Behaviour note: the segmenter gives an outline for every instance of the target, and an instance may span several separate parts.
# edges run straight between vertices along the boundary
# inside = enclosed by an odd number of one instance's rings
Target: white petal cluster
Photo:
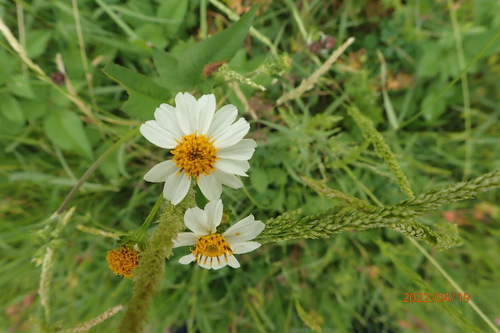
[[[238,261],[234,256],[234,254],[246,253],[259,248],[261,244],[252,240],[264,230],[265,226],[261,221],[255,220],[252,214],[233,225],[221,235],[217,234],[217,228],[220,224],[222,219],[223,207],[221,200],[207,203],[204,210],[197,207],[193,208],[187,210],[184,217],[185,225],[193,232],[180,232],[174,242],[174,247],[189,246],[195,246],[195,249],[191,253],[180,258],[179,262],[183,264],[188,264],[196,260],[200,266],[209,269],[219,269],[227,265],[236,268],[241,267]],[[217,235],[217,237],[222,237],[223,241],[229,245],[230,249],[216,256],[196,254],[197,244],[204,236]]]
[[[201,96],[197,101],[190,93],[178,93],[175,98],[176,107],[166,104],[162,104],[155,111],[154,116],[155,120],[146,121],[140,128],[142,135],[148,140],[159,147],[167,149],[175,149],[183,139],[183,137],[194,134],[203,135],[210,139],[216,151],[216,160],[213,170],[207,174],[200,174],[197,178],[197,182],[203,194],[211,201],[219,200],[224,185],[234,188],[242,188],[242,183],[237,176],[247,176],[246,172],[249,168],[248,160],[252,157],[256,147],[256,142],[251,139],[242,139],[249,132],[250,124],[242,117],[235,122],[238,112],[234,105],[226,105],[216,111],[216,100],[213,94]],[[179,203],[187,194],[193,177],[177,166],[173,160],[167,160],[158,164],[148,171],[144,177],[147,182],[165,182],[163,194],[165,198],[175,205]]]

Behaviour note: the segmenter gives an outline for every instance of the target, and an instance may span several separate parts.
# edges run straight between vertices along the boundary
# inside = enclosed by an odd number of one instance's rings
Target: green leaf
[[[157,17],[165,19],[169,21],[169,22],[165,24],[166,36],[176,36],[181,25],[185,21],[185,17],[187,12],[189,1],[167,0],[163,0],[160,4],[157,11]]]
[[[48,112],[48,105],[53,105],[50,98],[50,93],[53,89],[47,85],[40,85],[32,87],[35,95],[36,95],[36,98],[30,99],[19,99],[18,101],[24,113],[25,117],[29,120],[33,120],[41,118],[45,116]]]
[[[178,58],[179,67],[178,68],[179,75],[181,75],[189,82],[194,85],[202,73],[204,66],[211,63],[224,60],[230,60],[235,53],[239,49],[251,26],[258,6],[254,6],[250,11],[240,18],[240,20],[225,30],[186,49]]]
[[[193,84],[186,80],[185,77],[180,75],[178,71],[178,62],[176,58],[172,55],[158,49],[154,47],[153,52],[153,59],[161,80],[161,84],[168,89],[173,93],[181,91],[188,91],[193,88]]]
[[[118,65],[110,63],[102,70],[106,75],[126,88],[130,98],[123,104],[122,109],[132,116],[144,121],[152,118],[153,113],[156,107],[165,102],[169,97],[168,91],[156,84],[153,80],[143,75]]]
[[[123,162],[119,157],[119,150],[115,150],[105,159],[102,162],[97,169],[108,179],[118,179],[120,175],[120,167],[122,167],[121,162]],[[115,140],[110,140],[103,143],[96,151],[96,155],[100,156],[110,147],[111,147]]]
[[[68,111],[54,111],[44,120],[44,130],[49,139],[57,146],[67,151],[73,151],[80,155],[89,159],[90,161],[93,157],[91,146],[86,134],[81,119],[75,114]]]
[[[46,51],[47,45],[51,38],[52,34],[51,30],[31,30],[27,29],[26,44],[28,57],[32,59],[37,57],[41,55]]]
[[[143,40],[148,42],[161,49],[165,48],[168,44],[168,40],[166,39],[162,30],[158,28],[157,24],[143,24],[134,31],[140,36]]]
[[[262,193],[266,192],[269,185],[269,180],[268,175],[265,170],[261,169],[253,169],[251,172],[251,177],[249,178],[251,183],[253,187],[258,193]]]
[[[426,95],[422,101],[421,107],[424,111],[423,115],[426,121],[433,121],[438,119],[446,110],[446,99],[442,97],[443,98],[437,98],[439,90],[428,89]]]
[[[20,125],[25,122],[25,117],[23,111],[16,98],[9,95],[3,95],[1,99],[2,101],[1,114],[7,119],[15,123]]]
[[[13,75],[8,82],[7,85],[8,90],[13,94],[17,96],[22,97],[29,99],[31,99],[35,98],[35,95],[32,89],[30,84],[29,79],[20,74],[16,75]]]
[[[417,71],[418,76],[427,78],[428,77],[434,77],[440,72],[441,68],[441,62],[435,59],[442,59],[442,50],[440,46],[434,44],[428,43],[422,46],[423,54],[418,63],[419,63]]]

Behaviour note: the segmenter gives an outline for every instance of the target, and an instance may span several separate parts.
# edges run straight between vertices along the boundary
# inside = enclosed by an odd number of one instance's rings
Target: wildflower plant
[[[359,130],[365,141],[349,155],[344,166],[357,159],[361,151],[374,147],[371,156],[380,160],[402,199],[395,203],[384,203],[374,195],[359,197],[338,189],[337,183],[328,181],[328,163],[336,163],[320,157],[309,158],[305,163],[319,163],[318,172],[296,171],[289,165],[284,165],[300,185],[300,191],[315,191],[318,195],[329,199],[328,208],[311,214],[302,208],[291,210],[284,209],[271,217],[252,210],[261,205],[245,187],[254,180],[252,156],[267,143],[267,138],[254,140],[249,137],[263,124],[274,130],[287,128],[280,123],[262,120],[254,127],[244,116],[248,113],[257,121],[259,114],[246,99],[244,89],[266,92],[291,68],[292,57],[278,51],[275,45],[252,27],[257,8],[253,7],[230,27],[198,43],[188,43],[169,53],[147,44],[158,74],[154,79],[112,63],[106,65],[102,72],[126,89],[130,98],[121,108],[136,120],[133,130],[105,148],[100,156],[82,176],[55,212],[43,224],[43,230],[36,235],[46,243],[35,256],[35,262],[42,267],[38,292],[43,314],[39,326],[42,332],[80,332],[88,330],[124,310],[116,332],[144,332],[155,293],[162,288],[166,264],[173,270],[191,270],[214,278],[240,270],[251,270],[245,254],[254,251],[256,256],[266,253],[268,244],[297,240],[328,239],[341,232],[385,228],[398,232],[411,241],[426,258],[431,256],[421,247],[420,241],[440,251],[463,244],[455,224],[434,225],[421,221],[423,216],[447,204],[472,198],[480,193],[500,187],[500,171],[492,171],[472,179],[419,192],[413,188],[394,152],[368,116],[347,99],[343,105],[347,116]],[[148,168],[146,159],[133,160],[145,181],[162,185],[144,184],[140,178],[133,180],[134,190],[150,198],[149,192],[158,190],[158,198],[143,223],[126,230],[102,231],[82,226],[79,230],[115,239],[115,248],[101,255],[102,262],[106,259],[111,272],[133,285],[132,295],[125,306],[117,305],[71,329],[63,329],[64,322],[54,322],[50,298],[56,254],[64,246],[63,232],[77,208],[68,208],[71,201],[95,170],[124,144],[133,141],[129,149],[144,150],[149,158],[160,163]],[[274,103],[282,120],[290,127],[309,126],[308,132],[314,132],[323,121],[338,122],[342,117],[318,117],[315,124],[300,124],[311,119],[294,119],[292,102],[301,98],[315,87],[356,39],[351,37],[338,47],[321,66],[294,87],[289,86]],[[249,33],[269,49],[271,56],[252,73],[244,75],[231,67],[231,61]],[[0,19],[0,30],[26,65],[37,73],[42,82],[50,80],[41,68],[27,58],[27,54]],[[311,329],[321,332],[321,322],[303,307],[296,296],[292,295],[298,317]],[[310,145],[319,144],[308,137],[291,135],[290,154],[308,154]],[[89,106],[81,102],[68,87],[68,98],[84,111],[85,116],[98,124],[104,119],[94,117]],[[406,268],[386,243],[377,245],[399,267]],[[237,216],[246,216],[237,221],[225,221],[224,204],[234,209]],[[341,129],[327,129],[329,139],[321,143],[331,148]],[[428,284],[415,273],[410,271],[409,276],[427,289]],[[262,169],[261,178],[280,175],[280,167],[276,173]],[[90,145],[85,143],[81,151],[87,158],[92,156]],[[278,155],[268,154],[266,158],[280,164]],[[184,281],[166,292],[181,288],[189,283]],[[261,190],[274,197],[273,187]],[[98,1],[107,13],[113,9]],[[145,139],[164,151],[144,144]],[[447,311],[458,317],[456,310],[449,307]],[[463,320],[465,326],[474,331],[474,326]],[[267,319],[268,330],[273,330],[272,321]],[[46,125],[49,129],[54,124],[49,120]],[[71,115],[68,122],[78,121]],[[190,302],[197,305],[195,295]],[[214,6],[224,6],[215,0]],[[245,200],[235,205],[240,197]],[[223,185],[232,189],[225,191]],[[392,116],[394,126],[398,125]]]
[[[243,139],[250,129],[248,122],[242,118],[234,122],[238,112],[234,105],[225,105],[216,112],[216,100],[214,94],[204,95],[197,100],[190,93],[178,93],[175,98],[176,104],[175,108],[168,104],[162,104],[155,110],[155,120],[150,120],[141,125],[140,130],[144,137],[154,144],[162,148],[170,149],[174,159],[159,163],[146,173],[144,180],[151,182],[165,182],[163,193],[165,198],[176,205],[185,197],[193,179],[198,184],[201,191],[210,200],[218,200],[222,192],[222,184],[237,189],[244,185],[235,175],[247,176],[246,172],[250,166],[248,162],[254,152],[256,145],[255,141],[251,139]]]
[[[265,226],[261,221],[255,220],[253,214],[247,217],[233,225],[223,233],[217,233],[217,228],[222,221],[223,207],[221,200],[208,203],[203,211],[197,207],[189,209],[185,212],[184,220],[186,227],[192,231],[179,233],[174,241],[174,247],[189,246],[194,246],[191,253],[180,258],[179,262],[183,264],[188,264],[194,261],[203,268],[219,269],[227,265],[234,268],[239,268],[240,264],[234,256],[234,254],[240,254],[250,252],[259,248],[261,244],[252,240],[264,230]]]

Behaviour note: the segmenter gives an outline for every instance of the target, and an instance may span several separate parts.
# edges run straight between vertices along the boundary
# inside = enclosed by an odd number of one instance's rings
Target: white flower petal
[[[228,263],[226,261],[224,256],[222,254],[221,256],[212,258],[211,263],[211,268],[215,270],[225,267]]]
[[[234,252],[234,254],[238,254],[247,253],[255,250],[261,246],[261,244],[257,242],[253,241],[250,241],[246,242],[239,243],[233,244],[231,244],[231,247]]]
[[[217,153],[217,158],[224,158],[236,160],[249,160],[254,153],[255,149],[257,145],[253,139],[244,139],[232,146],[225,148],[221,149]]]
[[[228,265],[233,268],[238,268],[240,267],[240,263],[238,261],[235,257],[236,256],[232,255],[228,257]]]
[[[209,128],[208,132],[208,136],[213,136],[215,132],[219,132],[223,129],[227,128],[233,123],[236,118],[237,114],[237,108],[233,105],[229,104],[222,107],[214,114],[213,120]]]
[[[179,263],[184,264],[188,264],[194,261],[195,259],[194,255],[191,253],[189,254],[184,256],[179,259]]]
[[[240,179],[235,176],[234,174],[230,174],[225,172],[221,170],[216,171],[218,172],[213,173],[213,176],[222,184],[230,187],[235,189],[244,187],[243,186],[243,184]]]
[[[215,166],[216,170],[219,169],[225,172],[242,176],[249,176],[245,173],[250,167],[249,162],[245,160],[241,161],[225,159],[221,159],[221,160],[216,161]]]
[[[198,265],[202,267],[203,268],[207,269],[211,269],[210,260],[210,258],[208,257],[204,257],[202,256],[198,262]]]
[[[236,244],[240,243],[245,242],[254,238],[262,232],[265,228],[265,224],[260,221],[254,219],[253,214],[248,216],[229,228],[223,235],[227,241],[231,244]]]
[[[143,177],[145,181],[152,182],[164,182],[171,175],[175,174],[178,169],[173,161],[169,160],[160,163],[152,167]]]
[[[197,235],[191,232],[181,232],[177,234],[177,238],[172,240],[173,242],[173,248],[181,247],[184,246],[188,246],[196,244],[197,240]]]
[[[207,133],[212,122],[216,107],[216,100],[213,94],[204,95],[198,100],[199,108],[199,122],[197,130],[199,134],[207,134]]]
[[[237,122],[226,128],[220,130],[213,133],[214,143],[214,147],[217,149],[221,149],[229,147],[236,144],[243,139],[243,138],[248,132],[250,128],[250,124],[244,119],[240,118]]]
[[[159,105],[161,106],[155,110],[154,116],[159,125],[167,130],[173,134],[176,139],[180,141],[183,135],[182,131],[179,127],[174,107],[168,104],[163,104]]]
[[[198,184],[200,188],[201,191],[208,200],[213,201],[217,200],[219,199],[222,192],[222,186],[213,175],[209,174],[210,175],[200,175],[198,178]]]
[[[210,232],[210,233],[214,233],[216,232],[216,228],[220,225],[222,219],[223,209],[222,201],[219,199],[220,200],[208,202],[204,209],[207,219],[207,225],[209,226]]]
[[[187,193],[189,189],[191,181],[189,177],[183,173],[179,175],[175,174],[168,177],[165,182],[164,189],[164,196],[167,200],[171,201],[172,205],[176,205],[183,200]]]
[[[194,130],[191,125],[192,124],[191,119],[198,115],[198,102],[191,94],[187,93],[178,93],[175,98],[176,106],[176,115],[180,129],[182,130],[184,135],[193,134]]]
[[[146,122],[140,126],[140,131],[143,136],[149,141],[159,147],[167,149],[173,149],[177,144],[172,133],[168,131],[162,127],[154,120],[146,121]]]
[[[193,231],[196,235],[201,236],[207,235],[211,233],[211,229],[207,222],[207,215],[205,211],[197,207],[187,209],[184,216],[184,220],[186,227]]]

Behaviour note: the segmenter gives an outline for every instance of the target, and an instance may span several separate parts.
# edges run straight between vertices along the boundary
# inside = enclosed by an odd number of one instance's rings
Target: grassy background
[[[484,0],[455,3],[425,0],[409,4],[398,1],[261,1],[254,27],[294,61],[289,71],[273,78],[254,71],[274,60],[268,47],[251,36],[230,63],[230,68],[267,87],[264,93],[240,84],[243,101],[230,84],[220,77],[212,89],[221,104],[233,103],[252,124],[250,136],[259,143],[243,190],[224,189],[223,202],[234,214],[234,221],[251,213],[262,220],[301,206],[308,215],[332,207],[334,203],[308,189],[299,178],[303,175],[326,180],[331,187],[370,201],[375,197],[384,204],[395,203],[404,198],[388,169],[364,141],[359,129],[345,111],[345,105],[355,105],[375,123],[393,149],[415,192],[473,177],[500,167],[499,126],[500,60],[498,34],[500,27],[500,2]],[[211,1],[138,1],[78,1],[78,12],[73,2],[36,0],[27,2],[0,1],[0,15],[27,50],[27,55],[57,83],[52,85],[33,76],[2,36],[0,40],[0,220],[0,304],[0,329],[9,332],[32,332],[41,330],[43,312],[37,292],[41,269],[32,261],[42,258],[55,225],[44,222],[57,208],[80,177],[103,151],[141,122],[119,109],[128,94],[100,71],[110,61],[155,78],[151,46],[173,52],[226,28],[232,20]],[[471,331],[456,316],[461,316],[480,330],[490,329],[469,305],[455,301],[448,309],[437,303],[403,303],[403,292],[454,292],[456,291],[414,245],[392,230],[345,232],[328,240],[302,241],[267,245],[255,252],[239,257],[243,268],[209,271],[176,263],[186,249],[176,250],[151,310],[148,332],[165,332],[185,327],[203,332],[310,331],[309,326],[320,325],[325,332],[444,332]],[[118,304],[125,304],[130,296],[133,282],[114,276],[107,268],[106,251],[115,247],[112,239],[84,232],[77,225],[121,232],[139,227],[156,201],[161,185],[146,184],[141,177],[153,165],[165,158],[165,152],[138,136],[109,156],[70,203],[77,210],[55,244],[56,260],[53,270],[50,324],[68,329]],[[492,321],[500,322],[499,192],[491,192],[426,216],[424,223],[458,223],[465,245],[442,252],[428,250]],[[276,108],[275,101],[310,75],[330,56],[334,40],[338,46],[352,35],[357,41],[318,83],[301,98]],[[92,106],[89,113],[67,98],[68,81],[74,89],[74,96]],[[108,333],[118,326],[119,314],[91,331]],[[249,3],[235,0],[224,2],[242,16]],[[59,53],[66,70],[65,83],[61,82],[56,59]],[[466,79],[450,85],[464,67],[469,65]],[[416,273],[428,284],[425,288],[412,273]]]

